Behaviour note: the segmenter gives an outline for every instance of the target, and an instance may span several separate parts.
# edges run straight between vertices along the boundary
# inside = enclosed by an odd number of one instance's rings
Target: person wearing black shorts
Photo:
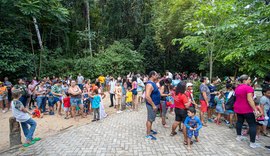
[[[178,84],[176,88],[176,95],[174,100],[175,104],[175,121],[172,126],[172,131],[170,135],[173,136],[177,134],[175,131],[177,127],[179,124],[184,122],[187,116],[187,110],[189,107],[191,103],[188,99],[187,95],[185,95],[186,85],[184,82],[182,82]],[[184,141],[185,146],[187,143],[187,138],[186,129],[184,125],[183,129]]]

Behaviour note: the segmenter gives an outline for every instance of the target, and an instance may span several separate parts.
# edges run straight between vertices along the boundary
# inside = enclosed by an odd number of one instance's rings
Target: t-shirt
[[[95,95],[92,101],[92,108],[99,108],[101,100],[101,99],[99,95]]]
[[[270,99],[268,97],[264,96],[263,95],[260,99],[260,104],[262,104],[264,108],[264,113],[266,116],[270,108]]]
[[[1,87],[0,88],[0,96],[8,95],[7,94],[7,87],[5,86]]]
[[[239,114],[241,114],[252,113],[253,111],[252,107],[249,104],[247,98],[247,94],[250,93],[254,93],[254,92],[253,88],[245,84],[240,84],[235,90],[235,91],[236,100],[234,106],[234,111]]]
[[[62,90],[66,93],[68,93],[68,88],[70,87],[62,85]]]
[[[179,94],[175,96],[174,102],[175,104],[175,108],[184,109],[186,109],[185,104],[186,103],[188,102],[188,97],[184,94],[179,93]]]
[[[132,102],[132,92],[130,91],[129,90],[126,94],[126,103]]]
[[[58,94],[61,94],[62,92],[62,87],[55,84],[55,85],[52,86],[51,92]],[[53,95],[55,97],[59,97],[61,96]]]
[[[28,94],[27,90],[26,85],[22,84],[18,84],[13,87],[16,89],[20,89],[22,95],[25,96]]]
[[[82,84],[84,79],[84,77],[82,76],[78,76],[77,79],[78,84]]]
[[[202,128],[202,124],[198,116],[194,116],[194,118],[193,118],[189,116],[187,116],[184,122],[184,126],[185,125],[187,129],[194,128],[196,128],[196,131],[200,130]]]
[[[178,79],[174,79],[176,80],[172,80],[172,84],[173,86],[177,86],[181,81]]]
[[[5,81],[4,84],[6,86],[9,88],[11,88],[12,84],[10,81]]]
[[[110,84],[110,93],[113,94],[114,94],[115,88],[115,86],[116,82],[114,81],[110,81],[109,86]]]
[[[98,79],[101,84],[105,83],[105,77],[103,76],[99,76]]]
[[[216,91],[217,89],[217,87],[211,84],[211,85],[208,86],[208,87],[210,91],[210,93],[212,93]],[[214,94],[210,94],[210,98],[209,102],[214,103],[215,103],[215,97],[216,95]]]
[[[17,100],[13,100],[11,104],[12,112],[13,116],[15,117],[17,122],[24,122],[30,119],[31,118],[29,114],[22,111],[24,107],[21,101]]]
[[[47,90],[47,89],[44,84],[44,86],[37,85],[39,86],[36,86],[35,90],[37,94],[38,93],[42,95],[37,95],[37,97],[44,97]]]
[[[208,85],[202,84],[200,86],[200,91],[199,100],[205,100],[203,97],[202,92],[206,92],[206,94],[208,98],[209,101],[210,99],[210,91],[208,87],[206,86]]]
[[[63,99],[64,105],[64,107],[70,107],[71,106],[70,101],[70,97],[66,97]]]
[[[145,86],[143,82],[140,78],[137,78],[138,87],[137,90],[138,92],[143,91],[143,90]]]

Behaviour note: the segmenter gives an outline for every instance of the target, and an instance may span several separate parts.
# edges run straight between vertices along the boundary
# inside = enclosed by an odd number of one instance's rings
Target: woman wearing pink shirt
[[[250,148],[255,148],[259,146],[255,143],[256,131],[256,123],[255,116],[258,112],[256,110],[255,104],[253,99],[254,93],[254,89],[250,86],[251,82],[251,81],[250,77],[246,75],[242,75],[239,79],[240,83],[235,90],[236,102],[235,100],[234,109],[235,113],[237,113],[237,124],[236,126],[237,136],[236,140],[241,141],[244,139],[241,135],[242,127],[245,120],[246,120],[249,126],[250,142]]]

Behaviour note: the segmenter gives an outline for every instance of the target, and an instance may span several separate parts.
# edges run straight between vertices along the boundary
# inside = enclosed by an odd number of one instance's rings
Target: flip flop
[[[36,143],[36,141],[32,140],[32,141],[28,143],[24,143],[23,146],[24,147],[28,147]]]
[[[38,137],[37,137],[32,140],[34,141],[40,141],[42,139]]]
[[[188,145],[187,141],[184,141],[184,145]],[[191,141],[190,144],[191,146],[193,143],[193,141]]]
[[[171,132],[170,136],[175,136],[177,133],[178,132]]]

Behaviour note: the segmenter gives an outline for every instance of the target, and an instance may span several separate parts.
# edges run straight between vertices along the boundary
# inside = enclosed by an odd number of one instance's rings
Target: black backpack
[[[233,110],[234,104],[236,100],[236,96],[233,94],[228,100],[225,105],[225,109],[228,110]]]

